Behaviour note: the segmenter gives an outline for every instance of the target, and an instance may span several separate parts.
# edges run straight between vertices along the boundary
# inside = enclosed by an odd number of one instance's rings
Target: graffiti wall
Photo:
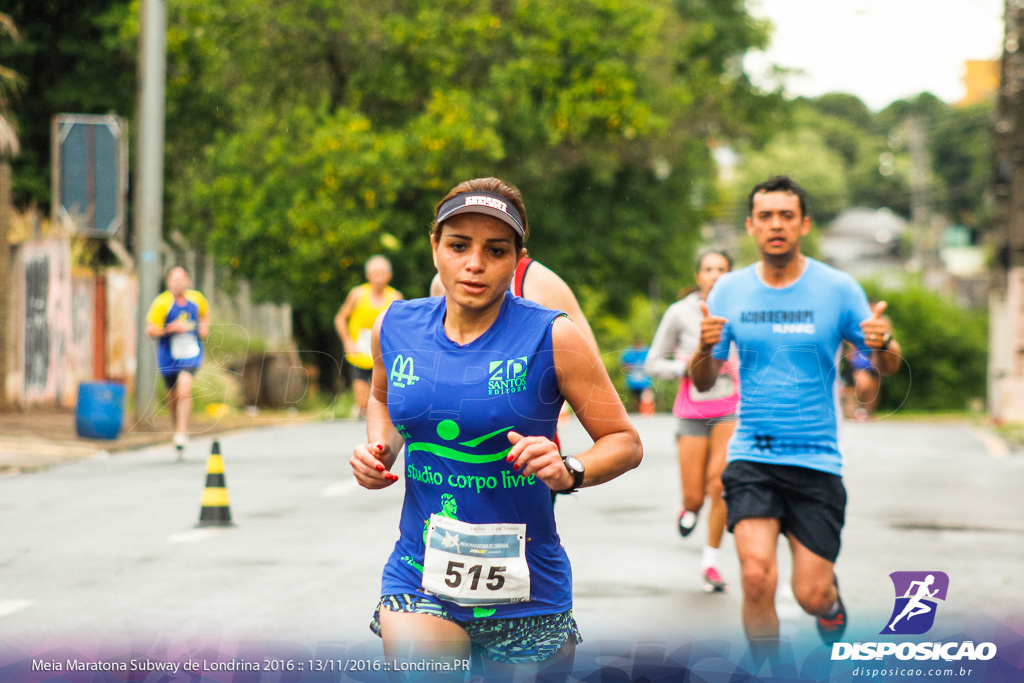
[[[75,384],[71,365],[73,296],[72,291],[69,241],[60,239],[45,239],[21,245],[15,264],[15,284],[19,335],[12,387],[17,393],[16,403],[73,406]]]
[[[127,270],[111,269],[98,276],[89,269],[71,269],[70,242],[60,239],[45,239],[19,244],[12,253],[12,283],[11,320],[15,353],[8,373],[7,396],[11,404],[74,407],[78,383],[99,379],[122,381],[131,387],[136,373],[135,341],[138,289],[136,278]]]

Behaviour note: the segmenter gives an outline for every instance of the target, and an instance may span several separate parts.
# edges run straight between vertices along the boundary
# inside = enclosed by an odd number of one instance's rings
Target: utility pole
[[[137,366],[135,380],[135,420],[139,422],[153,417],[157,370],[154,345],[146,333],[146,315],[149,306],[158,293],[160,277],[160,249],[162,234],[163,158],[164,150],[167,0],[143,0],[141,7],[139,58],[139,74],[136,181],[135,188],[135,215],[136,261],[138,265],[139,291],[137,327]]]
[[[930,195],[926,139],[921,120],[917,115],[911,114],[906,117],[904,124],[910,163],[909,178],[911,193],[911,219],[914,231],[913,240],[913,258],[917,261],[920,268],[924,269],[926,265],[926,254],[927,250],[926,237],[927,226],[930,219],[929,213]]]
[[[940,241],[937,229],[937,219],[932,210],[932,187],[933,181],[928,150],[928,136],[923,122],[917,114],[911,114],[906,117],[904,126],[910,163],[909,178],[911,188],[911,220],[913,227],[913,252],[912,257],[917,263],[926,286],[935,289],[939,284],[935,279],[941,277]]]
[[[996,225],[993,236],[995,259],[991,269],[989,351],[989,412],[994,419],[1024,423],[1024,44],[1024,6],[1016,0],[1004,0],[1005,34],[995,128],[995,192],[997,203]]]

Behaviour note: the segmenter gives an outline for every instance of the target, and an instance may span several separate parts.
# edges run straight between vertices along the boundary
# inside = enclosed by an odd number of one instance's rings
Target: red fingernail
[[[377,464],[376,467],[377,471],[383,472],[385,469],[383,465],[381,464]]]
[[[505,459],[509,462],[512,462],[516,456],[510,455]]]
[[[520,472],[520,475],[525,477],[526,476],[525,471],[524,472]]]
[[[517,463],[513,465],[513,469],[515,470],[519,470],[519,466],[518,463]]]
[[[379,443],[377,444],[375,444],[375,446],[378,450],[383,451],[384,447],[384,445]]]

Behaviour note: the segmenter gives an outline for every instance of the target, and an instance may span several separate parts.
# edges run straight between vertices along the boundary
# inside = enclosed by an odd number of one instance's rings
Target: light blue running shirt
[[[769,287],[760,280],[753,265],[720,277],[707,299],[711,314],[727,318],[721,342],[713,349],[714,358],[727,360],[730,344],[735,343],[739,351],[741,400],[737,426],[728,448],[728,460],[746,460],[771,464],[799,466],[841,475],[842,458],[838,442],[838,427],[841,416],[838,386],[838,360],[843,338],[868,354],[860,324],[872,314],[865,293],[853,277],[808,257],[806,269],[794,284],[780,289]]]

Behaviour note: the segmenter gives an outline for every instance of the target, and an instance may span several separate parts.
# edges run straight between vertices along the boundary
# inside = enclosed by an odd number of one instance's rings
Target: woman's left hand
[[[511,431],[507,435],[513,446],[506,459],[518,473],[524,476],[534,475],[553,490],[558,491],[569,489],[574,483],[573,477],[565,467],[558,448],[550,439],[538,436],[527,436]]]

